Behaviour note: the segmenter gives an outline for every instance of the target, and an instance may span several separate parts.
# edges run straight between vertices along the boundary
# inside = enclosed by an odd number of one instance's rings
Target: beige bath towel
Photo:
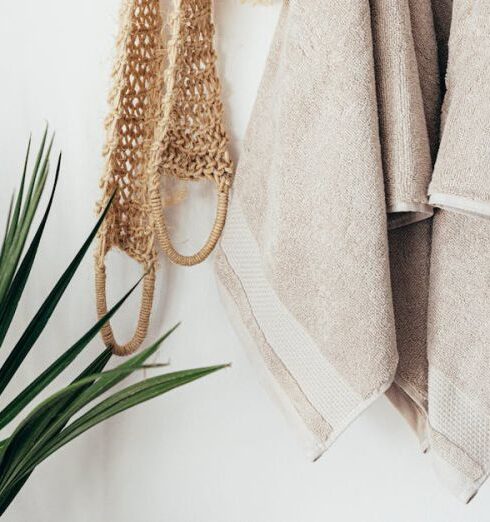
[[[430,244],[430,218],[433,212],[428,203],[427,188],[430,181],[438,143],[438,127],[441,99],[438,47],[431,3],[426,0],[371,0],[371,11],[380,133],[388,217],[391,275],[399,363],[394,383],[386,394],[418,434],[423,450],[427,448],[426,424],[427,412],[427,377],[426,332]]]
[[[314,457],[318,456],[359,413],[391,385],[397,365],[394,322],[390,283],[385,196],[380,144],[369,2],[356,0],[312,0],[307,3],[295,0],[285,4],[249,126],[235,180],[236,185],[218,260],[218,276],[247,339],[258,350],[274,380],[312,436]]]
[[[475,2],[455,2],[449,49],[447,88],[443,113],[444,124],[440,150],[429,190],[431,203],[442,208],[435,216],[432,250],[428,334],[429,374],[429,416],[431,453],[437,468],[445,482],[465,501],[472,498],[490,471],[490,192],[490,3],[485,1]]]
[[[418,435],[424,450],[428,447],[426,427],[427,413],[427,354],[426,335],[430,256],[431,227],[430,218],[433,212],[428,203],[427,191],[439,145],[440,112],[444,91],[444,80],[447,57],[447,39],[451,16],[450,0],[399,0],[395,1],[371,0],[371,8],[381,141],[389,226],[390,261],[399,363],[395,380],[387,395],[407,419]]]
[[[454,209],[490,217],[490,184],[486,180],[489,165],[490,80],[481,73],[489,70],[489,7],[482,2],[458,1],[453,9],[451,0],[291,0],[285,2],[242,150],[228,223],[217,257],[217,275],[233,320],[293,418],[305,428],[314,457],[318,457],[356,416],[384,391],[415,429],[425,450],[429,447],[442,477],[466,501],[474,494],[486,476],[490,458],[490,383],[485,341],[490,335],[490,271],[484,268],[490,253],[490,220],[454,214]],[[432,234],[433,205],[451,209],[438,212]],[[448,70],[447,92],[441,125],[441,106],[446,90],[446,66]]]

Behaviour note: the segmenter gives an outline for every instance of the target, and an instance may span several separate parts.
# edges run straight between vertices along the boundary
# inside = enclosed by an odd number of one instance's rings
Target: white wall
[[[189,269],[166,266],[162,270],[150,339],[180,319],[184,323],[158,355],[160,361],[170,360],[174,369],[232,360],[232,369],[182,389],[114,419],[69,446],[40,467],[6,516],[5,521],[135,522],[318,522],[322,521],[401,522],[485,522],[490,520],[490,490],[487,485],[467,508],[441,488],[408,427],[384,398],[358,419],[328,453],[315,465],[308,462],[292,430],[263,388],[229,324],[216,292],[211,262]],[[28,291],[28,298],[21,303],[14,338],[35,310],[94,222],[94,207],[102,165],[103,125],[119,0],[28,0],[0,3],[0,86],[1,216],[5,214],[8,198],[16,182],[29,130],[39,132],[46,118],[57,131],[57,144],[64,152],[63,173],[54,209]],[[279,9],[244,7],[236,0],[218,0],[219,47],[229,116],[236,151],[243,135]],[[95,318],[91,258],[87,259],[16,384],[25,383],[91,325]],[[203,239],[212,215],[211,192],[207,186],[194,193],[194,208],[181,212],[174,233],[189,249]],[[111,296],[119,296],[136,278],[138,269],[116,254],[110,262]],[[134,300],[116,320],[118,331],[129,336],[136,308]],[[97,340],[79,365],[93,357],[102,344]],[[200,218],[204,213],[209,219],[205,224]]]

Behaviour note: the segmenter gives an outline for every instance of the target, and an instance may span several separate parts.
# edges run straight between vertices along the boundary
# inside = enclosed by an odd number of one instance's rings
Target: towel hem
[[[327,359],[311,336],[284,305],[266,278],[258,246],[236,199],[230,207],[226,230],[217,253],[216,262],[218,279],[228,304],[227,309],[234,325],[241,324],[248,333],[253,345],[252,351],[261,355],[261,366],[268,370],[268,376],[275,384],[275,390],[293,406],[289,411],[294,410],[315,440],[313,460],[317,460],[354,419],[390,387],[395,377],[395,365],[384,382],[374,384],[370,393],[361,395],[344,379]],[[240,319],[233,322],[234,316]],[[239,327],[237,333],[244,329]]]
[[[431,194],[429,200],[430,204],[436,207],[462,214],[476,216],[488,219],[490,219],[490,202],[486,202],[484,201],[471,199],[471,198],[444,193],[438,193],[436,192]]]
[[[388,229],[391,230],[419,222],[432,217],[434,211],[431,205],[423,203],[399,201],[387,206],[388,220]]]
[[[487,435],[490,430],[490,415],[482,409],[480,404],[464,392],[447,377],[445,373],[437,368],[432,363],[429,373],[429,395],[430,399],[429,418],[429,437],[434,466],[441,479],[456,496],[467,503],[475,496],[481,486],[489,476],[490,446],[486,443]]]
[[[309,429],[300,411],[294,407],[294,402],[288,394],[282,389],[278,380],[268,368],[264,361],[259,358],[260,352],[252,334],[244,324],[241,314],[235,301],[231,295],[228,288],[221,278],[218,271],[217,280],[221,298],[234,329],[243,345],[247,347],[247,352],[249,359],[259,375],[261,384],[282,412],[287,421],[295,430],[296,435],[310,460],[315,463],[328,450],[355,419],[359,416],[381,396],[385,394],[394,383],[394,375],[366,398],[363,399],[334,427],[322,416],[332,429],[324,439],[319,439],[317,435]],[[226,254],[222,250],[220,254],[226,259]],[[226,260],[228,267],[233,270]]]
[[[443,456],[437,450],[435,444],[430,444],[430,450],[431,458],[433,467],[437,475],[445,486],[450,491],[461,501],[466,504],[475,498],[483,484],[486,482],[490,474],[489,472],[485,472],[479,477],[475,479],[470,477],[453,465]],[[448,444],[454,444],[441,434],[432,428],[429,423],[429,439],[433,440],[436,436],[445,438]]]
[[[325,452],[326,448],[325,444],[326,438],[322,439],[319,435],[308,428],[304,419],[290,398],[287,393],[280,389],[278,381],[274,378],[261,358],[260,350],[257,350],[253,335],[245,325],[237,304],[226,285],[218,273],[217,284],[221,299],[234,330],[242,344],[246,349],[246,354],[255,371],[259,378],[259,382],[282,413],[286,420],[293,428],[299,442],[310,460],[315,461]]]

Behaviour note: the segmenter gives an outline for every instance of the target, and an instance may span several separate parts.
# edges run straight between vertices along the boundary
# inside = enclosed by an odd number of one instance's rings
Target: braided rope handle
[[[109,320],[107,321],[101,329],[101,334],[105,344],[115,355],[124,356],[134,353],[142,344],[147,334],[150,316],[152,307],[155,284],[155,271],[153,267],[144,277],[143,289],[142,293],[140,309],[136,331],[130,341],[124,344],[119,344],[116,340]],[[96,306],[99,319],[107,314],[106,281],[106,271],[104,263],[96,262],[95,271],[96,299]]]
[[[159,192],[153,191],[151,197],[151,209],[157,236],[162,249],[164,252],[173,263],[184,266],[192,266],[203,262],[212,252],[222,234],[225,224],[228,210],[229,192],[229,186],[223,183],[223,187],[219,189],[215,221],[211,232],[204,246],[196,253],[192,255],[184,255],[179,253],[173,245],[166,224]]]

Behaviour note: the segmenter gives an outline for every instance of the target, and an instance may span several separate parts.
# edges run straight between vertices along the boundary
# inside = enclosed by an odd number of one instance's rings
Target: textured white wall
[[[329,452],[315,465],[308,462],[292,431],[263,388],[229,324],[216,292],[211,262],[189,269],[162,267],[150,339],[180,319],[183,323],[158,356],[159,361],[170,359],[174,369],[232,360],[234,368],[182,389],[114,419],[69,446],[40,467],[6,516],[5,521],[135,522],[318,522],[322,521],[375,522],[485,522],[489,520],[490,490],[487,485],[469,507],[462,506],[445,492],[436,481],[427,458],[419,453],[415,437],[386,400],[381,400],[352,425]],[[16,322],[15,338],[72,256],[94,221],[94,202],[98,195],[106,98],[120,0],[26,0],[1,3],[0,26],[0,89],[1,213],[2,217],[18,174],[29,130],[39,131],[46,118],[57,131],[56,147],[64,149],[63,171],[57,199],[28,291],[28,299],[23,299]],[[279,9],[242,7],[238,0],[218,0],[219,46],[228,112],[235,148],[238,152],[259,80]],[[83,266],[16,384],[20,387],[89,327],[95,318],[91,258]],[[203,239],[212,217],[212,193],[208,187],[194,191],[193,206],[180,210],[174,234],[189,250]],[[117,254],[110,261],[111,296],[117,297],[137,278],[137,268]],[[118,330],[129,336],[136,311],[135,300],[117,317]],[[89,361],[102,345],[97,340],[79,364]]]

